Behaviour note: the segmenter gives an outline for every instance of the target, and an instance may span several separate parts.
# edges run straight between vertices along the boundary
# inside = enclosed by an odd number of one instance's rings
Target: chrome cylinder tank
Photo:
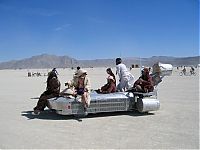
[[[158,110],[160,107],[160,103],[158,99],[152,98],[145,98],[141,99],[143,98],[138,98],[137,101],[136,105],[139,112],[143,112],[154,111]]]

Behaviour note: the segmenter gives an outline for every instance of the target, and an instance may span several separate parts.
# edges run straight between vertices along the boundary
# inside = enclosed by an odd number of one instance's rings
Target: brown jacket
[[[107,93],[111,93],[116,92],[116,86],[114,82],[111,82],[106,84],[102,87],[101,88],[101,92],[105,94]]]
[[[49,83],[47,87],[47,91],[53,93],[59,94],[60,92],[60,84],[59,80],[55,77],[53,77],[53,78],[49,80]]]
[[[135,87],[137,86],[135,85],[140,85],[144,92],[152,92],[154,89],[152,80],[151,76],[147,76],[145,79],[143,76],[140,76],[138,80],[135,81],[134,86]]]

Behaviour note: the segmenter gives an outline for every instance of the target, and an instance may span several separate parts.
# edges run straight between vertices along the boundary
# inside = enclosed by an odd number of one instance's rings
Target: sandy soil
[[[146,114],[141,114],[137,112],[104,113],[102,114],[90,115],[86,118],[76,118],[72,116],[63,116],[55,114],[47,109],[41,115],[36,117],[31,115],[32,109],[36,105],[39,95],[45,90],[46,84],[46,76],[36,77],[27,77],[27,71],[36,72],[47,73],[47,69],[37,69],[33,70],[0,70],[0,108],[1,112],[0,117],[0,149],[16,148],[19,149],[26,149],[30,148],[35,149],[41,148],[56,149],[63,148],[67,149],[71,148],[76,149],[76,148],[121,149],[138,149],[136,148],[147,149],[163,148],[168,149],[199,149],[199,76],[179,76],[179,71],[174,70],[172,76],[165,77],[163,81],[158,87],[158,98],[160,101],[161,107],[159,111]],[[106,83],[106,68],[86,68],[89,76],[91,80],[92,88],[96,89]],[[68,69],[58,69],[59,74],[59,78],[62,84],[61,88],[64,89],[64,83],[73,77],[74,70]],[[131,72],[137,80],[140,73],[140,69],[132,69]],[[115,68],[112,69],[115,73]]]

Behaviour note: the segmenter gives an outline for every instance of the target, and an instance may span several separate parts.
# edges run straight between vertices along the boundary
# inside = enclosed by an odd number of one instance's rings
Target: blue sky
[[[0,62],[25,58],[46,53],[60,56],[67,55],[76,59],[96,59],[122,57],[140,57],[163,56],[171,56],[180,57],[195,56],[199,55],[199,0],[0,0]]]

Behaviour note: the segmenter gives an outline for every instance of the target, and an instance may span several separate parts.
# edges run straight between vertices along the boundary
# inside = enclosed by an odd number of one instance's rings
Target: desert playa
[[[38,116],[33,116],[31,113],[40,95],[46,89],[46,76],[32,77],[27,76],[28,71],[46,73],[51,69],[11,70],[0,70],[0,108],[1,112],[0,117],[0,149],[62,149],[60,148],[69,149],[141,149],[199,149],[199,75],[193,76],[179,76],[180,70],[174,69],[172,75],[165,77],[158,87],[158,97],[161,106],[159,111],[142,114],[136,111],[130,112],[126,112],[106,113],[91,115],[85,118],[79,118],[72,116],[61,116],[47,109]],[[106,83],[106,68],[83,68],[88,71],[88,75],[91,81],[92,88],[97,89]],[[71,78],[75,70],[58,68],[58,77],[61,82],[61,89],[64,89],[64,83]],[[140,74],[140,69],[132,69],[131,72],[137,80]],[[112,68],[114,72],[116,68]],[[199,70],[195,71],[199,74]]]

